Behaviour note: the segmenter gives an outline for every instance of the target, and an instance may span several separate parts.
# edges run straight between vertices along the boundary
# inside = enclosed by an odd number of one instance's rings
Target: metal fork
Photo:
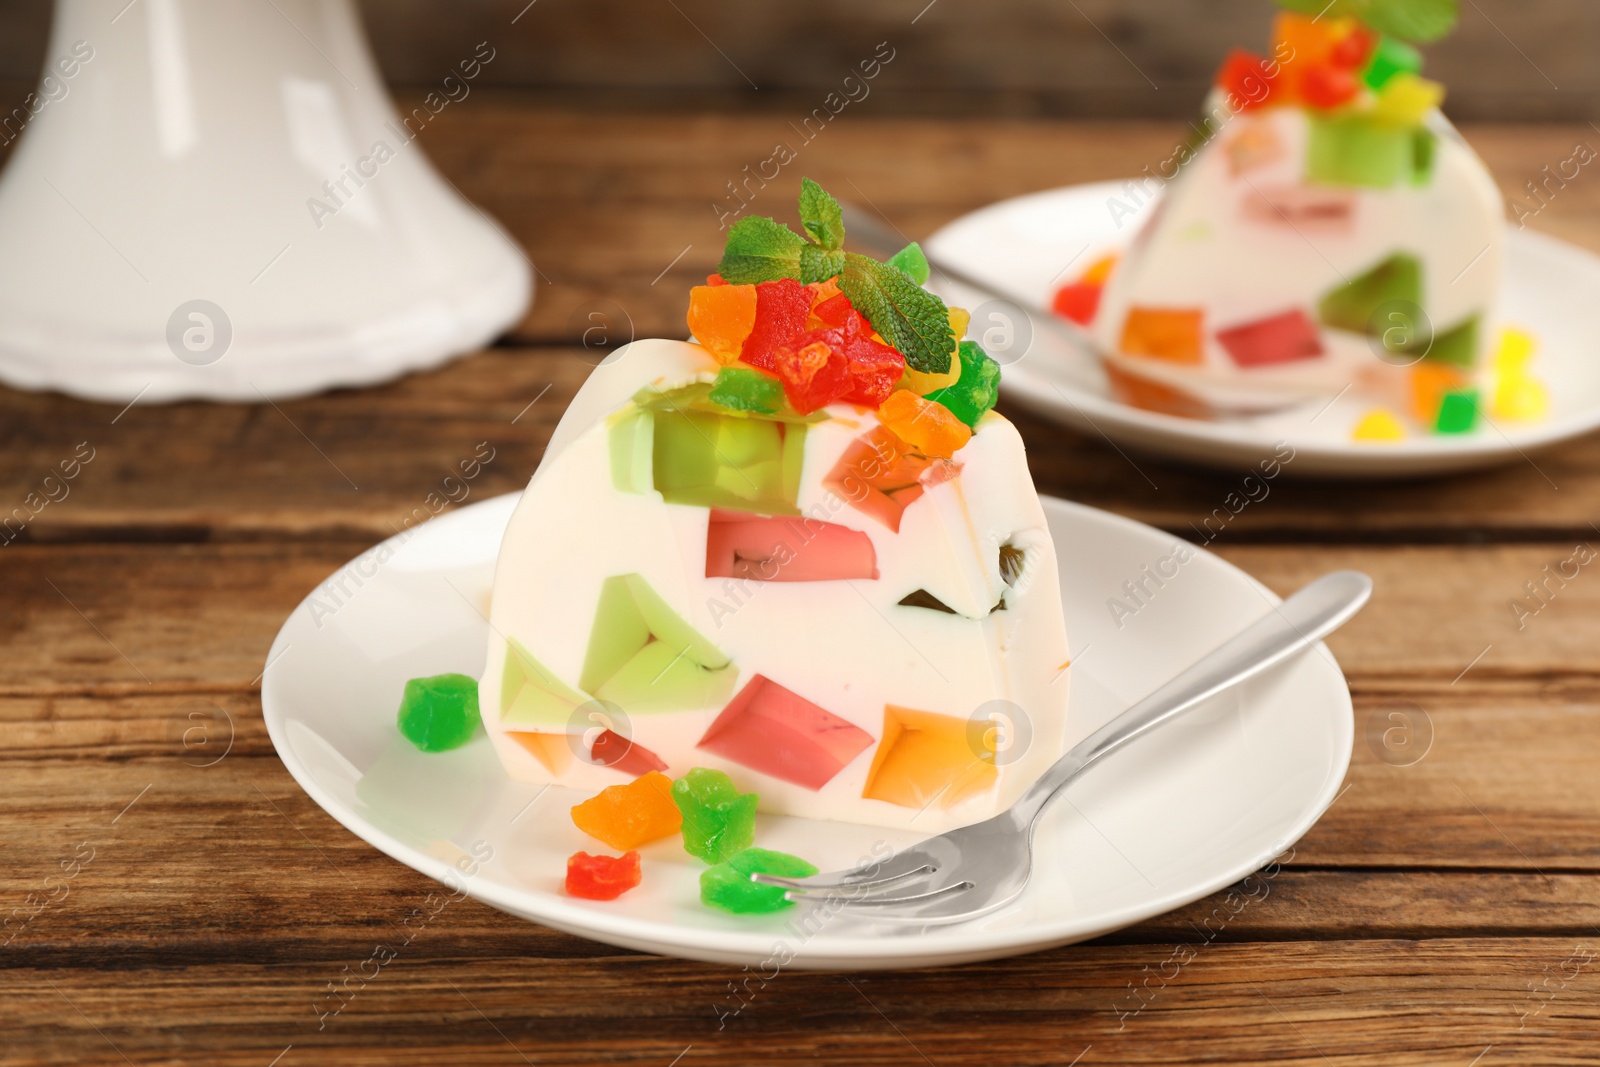
[[[859,909],[874,918],[932,925],[965,921],[987,914],[1017,899],[1031,874],[1033,832],[1041,811],[1067,785],[1116,750],[1214,696],[1319,641],[1354,615],[1369,598],[1373,584],[1364,573],[1339,570],[1315,580],[1082,741],[1050,767],[1010,809],[985,821],[945,833],[903,850],[881,863],[796,880],[755,873],[752,881],[787,888],[787,899]]]

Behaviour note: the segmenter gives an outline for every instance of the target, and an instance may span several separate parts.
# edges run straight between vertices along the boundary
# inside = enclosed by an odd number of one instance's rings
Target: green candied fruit
[[[1359,114],[1324,117],[1312,113],[1306,168],[1307,179],[1314,183],[1340,187],[1389,188],[1414,174],[1414,146],[1410,131],[1381,123]]]
[[[925,399],[942,404],[967,426],[974,427],[982,416],[996,405],[1001,372],[999,364],[985,353],[977,343],[963,340],[957,348],[962,369],[956,384],[928,393]]]
[[[471,739],[480,722],[477,679],[457,673],[447,673],[429,677],[411,679],[406,683],[397,717],[400,732],[423,752],[440,752],[459,747]]]
[[[711,402],[725,409],[771,415],[781,410],[784,400],[782,384],[779,380],[754,368],[728,366],[721,369],[713,383],[708,398]]]
[[[757,872],[788,878],[808,877],[818,873],[818,868],[804,860],[789,854],[757,848],[746,848],[727,861],[701,872],[700,881],[702,902],[739,914],[759,914],[775,912],[790,907],[793,903],[785,898],[784,888],[751,882],[750,875]]]
[[[1398,74],[1419,74],[1423,65],[1422,55],[1416,48],[1396,38],[1385,35],[1380,38],[1363,76],[1365,83],[1374,90],[1380,89]]]
[[[889,265],[897,268],[907,275],[918,285],[925,285],[930,277],[930,265],[925,254],[918,243],[912,242],[895,254],[887,261]]]
[[[682,834],[685,850],[709,864],[723,863],[753,844],[756,807],[760,798],[757,794],[740,792],[725,772],[706,768],[694,768],[673,782],[671,789],[672,798],[683,817]]]
[[[1443,396],[1440,410],[1435,423],[1435,430],[1442,434],[1460,434],[1469,432],[1475,427],[1478,416],[1478,393],[1476,389],[1445,392]]]
[[[1324,295],[1318,305],[1318,317],[1325,326],[1362,334],[1382,334],[1385,324],[1373,322],[1374,315],[1387,303],[1400,302],[1419,309],[1422,296],[1422,264],[1417,257],[1403,253],[1395,253],[1363,274],[1334,288]]]

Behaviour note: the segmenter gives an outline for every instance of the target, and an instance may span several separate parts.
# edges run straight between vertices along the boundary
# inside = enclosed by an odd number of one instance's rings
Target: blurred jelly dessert
[[[483,723],[513,777],[594,791],[635,781],[659,810],[593,835],[621,850],[673,829],[671,802],[685,806],[684,840],[709,863],[748,845],[753,792],[764,811],[934,831],[984,818],[1008,806],[1063,749],[1068,654],[1053,546],[1016,429],[993,410],[1000,368],[975,343],[961,339],[968,317],[923,289],[928,265],[914,244],[885,263],[845,251],[838,203],[807,180],[800,199],[804,237],[767,218],[744,218],[731,229],[719,272],[691,292],[687,321],[698,343],[644,339],[616,352],[591,374],[565,414],[508,527],[495,573],[487,667],[479,685]],[[619,820],[609,800],[582,814],[597,826]]]

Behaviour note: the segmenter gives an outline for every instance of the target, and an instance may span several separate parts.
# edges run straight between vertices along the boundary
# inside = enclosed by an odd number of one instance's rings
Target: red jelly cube
[[[845,343],[844,331],[837,329],[805,331],[775,350],[770,367],[782,383],[791,406],[800,414],[807,414],[845,397],[855,387],[849,362],[844,353]]]
[[[757,303],[754,327],[743,343],[740,359],[763,370],[772,370],[774,357],[779,348],[787,345],[805,330],[811,307],[811,291],[797,280],[787,278],[757,284]]]
[[[1332,110],[1350,101],[1361,91],[1362,83],[1355,71],[1329,63],[1314,66],[1304,71],[1300,80],[1300,93],[1305,102],[1316,108]]]
[[[1303,310],[1294,309],[1278,315],[1237,325],[1217,332],[1217,340],[1239,366],[1247,368],[1279,364],[1320,357],[1325,351],[1316,325]]]
[[[914,452],[886,427],[878,426],[852,441],[825,479],[825,486],[841,495],[856,509],[878,520],[891,530],[898,531],[904,509],[921,497],[925,488],[953,477],[959,467],[950,461],[933,459]]]
[[[1097,311],[1103,289],[1103,284],[1083,282],[1067,284],[1056,291],[1053,301],[1053,309],[1056,313],[1069,320],[1085,326],[1089,325],[1093,320]]]
[[[614,769],[633,779],[653,771],[661,772],[667,770],[667,764],[654,753],[641,745],[610,730],[602,730],[587,749],[589,762]]]
[[[1241,111],[1250,111],[1264,106],[1270,102],[1276,85],[1276,71],[1260,56],[1244,50],[1235,49],[1227,57],[1217,76],[1216,85],[1230,96],[1229,104]]]
[[[735,577],[762,581],[801,582],[846,579],[877,579],[875,550],[868,534],[836,524],[797,517],[763,517],[716,509],[711,511],[708,529],[705,577]]]
[[[817,791],[874,742],[870,734],[758,673],[733,699],[707,730],[697,746],[757,772]]]
[[[565,888],[569,895],[585,899],[600,900],[612,900],[641,882],[640,856],[637,851],[628,851],[620,857],[593,855],[580,851],[568,858]]]

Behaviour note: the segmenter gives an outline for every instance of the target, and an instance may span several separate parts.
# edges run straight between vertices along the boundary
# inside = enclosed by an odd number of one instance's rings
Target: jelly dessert
[[[419,749],[428,752],[446,751],[464,745],[475,734],[480,722],[477,679],[465,675],[449,673],[435,676],[411,679],[405,684],[396,722],[401,733]]]
[[[1191,142],[1160,173],[1128,185],[1107,204],[1118,227],[1139,226],[1119,260],[1102,260],[1054,294],[1056,312],[1088,326],[1106,358],[1113,386],[1127,403],[1188,416],[1325,398],[1353,390],[1410,422],[1412,432],[1460,433],[1476,425],[1489,360],[1502,332],[1497,318],[1505,235],[1501,196],[1481,160],[1440,113],[1444,87],[1424,77],[1416,44],[1442,37],[1454,25],[1454,5],[1412,0],[1280,0],[1270,56],[1234,51],[1223,64]],[[1389,428],[1365,426],[1364,439],[1391,439]]]
[[[568,857],[565,889],[568,894],[579,898],[610,901],[615,899],[628,890],[640,884],[642,878],[639,852],[627,851],[620,857],[593,855],[580,851]]]
[[[808,180],[801,191],[802,232],[756,216],[733,225],[718,272],[690,292],[687,319],[696,341],[640,340],[596,367],[562,419],[509,525],[497,563],[482,698],[487,732],[512,776],[595,792],[660,779],[691,854],[720,863],[753,842],[752,810],[936,831],[982,819],[1010,805],[1063,748],[1068,653],[1053,546],[1016,429],[993,409],[1000,366],[964,336],[968,315],[923,289],[928,263],[915,245],[885,262],[846,251],[838,203]],[[616,814],[600,804],[583,829],[621,850],[648,839],[610,829]],[[996,717],[1030,742],[996,751]]]

